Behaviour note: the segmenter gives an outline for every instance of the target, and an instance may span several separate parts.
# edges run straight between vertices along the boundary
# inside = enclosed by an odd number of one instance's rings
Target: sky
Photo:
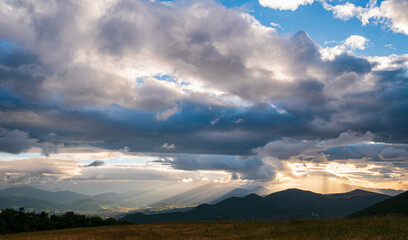
[[[46,0],[20,1],[0,1],[0,189],[15,186],[32,186],[55,191],[66,190],[92,194],[143,189],[171,194],[207,184],[228,187],[246,187],[262,185],[271,191],[289,188],[300,188],[322,193],[342,192],[356,188],[408,190],[408,13],[408,0],[359,1],[337,0],[252,0],[156,1],[118,0],[50,1]]]

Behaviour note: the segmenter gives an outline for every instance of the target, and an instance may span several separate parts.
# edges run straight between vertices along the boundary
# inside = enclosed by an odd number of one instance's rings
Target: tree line
[[[19,210],[11,209],[2,209],[0,212],[0,234],[5,234],[22,232],[37,231],[70,228],[86,227],[103,226],[112,225],[127,224],[127,222],[118,220],[111,218],[103,219],[98,216],[87,217],[87,216],[75,213],[71,211],[61,215],[49,215],[44,211],[40,213],[30,212],[25,212],[24,208],[20,208]]]

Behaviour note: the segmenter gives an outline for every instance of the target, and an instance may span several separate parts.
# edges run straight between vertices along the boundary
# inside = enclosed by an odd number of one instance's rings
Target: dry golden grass
[[[0,236],[0,240],[71,240],[75,239],[88,240],[106,240],[110,239],[125,240],[148,239],[148,240],[163,239],[239,239],[357,239],[372,239],[376,240],[391,239],[408,239],[408,218],[388,216],[386,217],[378,217],[355,219],[308,220],[284,222],[273,222],[261,221],[239,222],[228,221],[216,222],[174,223],[141,224],[103,227],[70,229],[29,233],[16,234]]]

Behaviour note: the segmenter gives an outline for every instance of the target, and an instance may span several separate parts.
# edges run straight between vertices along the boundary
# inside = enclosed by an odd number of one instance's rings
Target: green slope
[[[20,207],[24,207],[26,210],[39,212],[42,211],[60,211],[65,208],[62,205],[43,200],[36,199],[32,198],[15,196],[11,196],[3,197],[5,196],[0,196],[0,209],[12,208],[16,209]]]
[[[357,217],[370,216],[387,215],[391,214],[396,215],[401,215],[408,216],[408,192],[403,193],[396,196],[381,202],[366,208],[362,210],[352,214],[348,217]]]

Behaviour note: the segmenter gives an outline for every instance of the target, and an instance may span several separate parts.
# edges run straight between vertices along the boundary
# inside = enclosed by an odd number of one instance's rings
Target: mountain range
[[[82,213],[111,214],[115,215],[138,209],[140,211],[150,214],[160,212],[168,212],[174,209],[181,210],[187,210],[202,203],[215,203],[232,196],[242,197],[251,193],[265,194],[269,191],[262,187],[258,187],[247,190],[242,188],[228,189],[223,188],[219,189],[215,189],[208,185],[204,185],[188,191],[165,198],[159,201],[154,202],[153,199],[160,199],[160,194],[156,193],[152,193],[144,190],[134,190],[119,194],[110,192],[91,196],[91,195],[80,194],[68,191],[63,191],[53,192],[31,187],[14,187],[0,190],[0,209],[24,207],[26,210],[35,211],[58,212],[73,211]]]
[[[390,198],[390,196],[361,190],[355,190],[350,192],[338,194],[319,194],[308,191],[296,189],[289,189],[282,191],[273,193],[264,197],[254,194],[250,194],[243,197],[231,197],[214,204],[202,204],[186,212],[176,212],[147,215],[142,213],[136,213],[130,214],[122,218],[123,220],[135,223],[145,223],[175,221],[201,221],[221,219],[232,220],[269,219],[288,219],[292,217],[303,218],[319,218],[344,217],[374,204]]]
[[[220,219],[287,219],[293,216],[301,218],[319,218],[353,216],[363,216],[387,214],[397,214],[408,215],[408,193],[406,192],[392,198],[388,195],[362,190],[356,190],[345,193],[333,194],[321,194],[295,189],[289,189],[267,195],[268,190],[260,186],[249,189],[240,188],[230,189],[219,189],[215,190],[209,185],[204,185],[163,199],[155,202],[150,199],[151,195],[146,191],[135,190],[122,193],[105,193],[91,196],[67,191],[52,192],[32,187],[14,187],[0,190],[0,209],[24,207],[27,211],[44,211],[52,213],[71,211],[88,214],[94,214],[104,216],[115,216],[131,222],[142,223],[168,221],[192,221]],[[129,214],[132,210],[138,212]]]

